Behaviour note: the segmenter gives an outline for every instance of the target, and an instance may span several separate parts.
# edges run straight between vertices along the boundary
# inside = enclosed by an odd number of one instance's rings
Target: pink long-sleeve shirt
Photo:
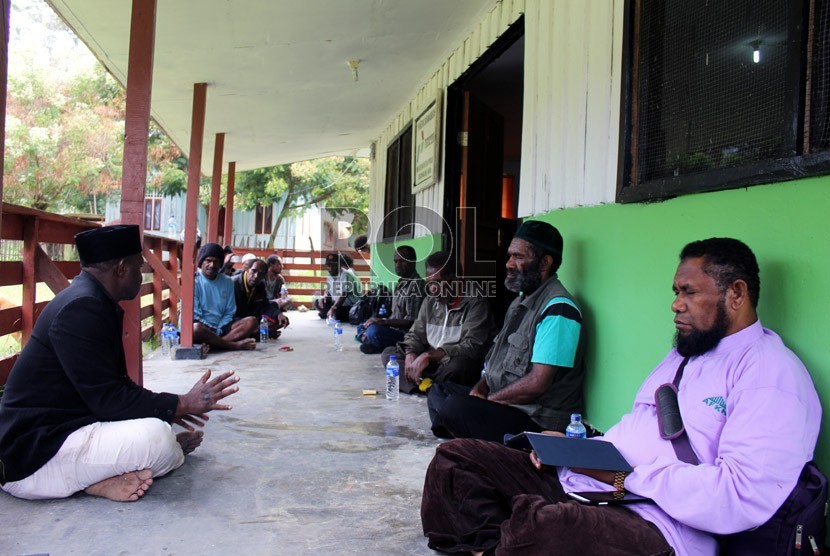
[[[727,534],[746,530],[766,522],[791,492],[805,463],[812,459],[821,421],[821,406],[810,375],[798,357],[784,345],[780,337],[756,321],[753,325],[723,339],[715,349],[700,356],[692,357],[685,368],[678,395],[679,405],[690,443],[701,464],[693,465],[679,461],[669,440],[660,439],[654,393],[661,384],[672,382],[682,357],[673,349],[646,379],[637,394],[632,410],[601,439],[613,443],[636,470],[624,481],[627,490],[653,499],[657,504],[635,504],[627,507],[657,526],[679,555],[715,555],[718,549],[712,534]],[[610,490],[611,486],[561,467],[559,475],[565,491]]]

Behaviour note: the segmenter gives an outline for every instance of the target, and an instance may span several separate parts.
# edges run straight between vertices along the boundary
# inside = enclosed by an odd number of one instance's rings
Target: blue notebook
[[[634,470],[613,444],[597,439],[574,438],[526,432],[526,436],[541,462],[546,465],[557,466],[578,467],[582,468],[630,472]]]

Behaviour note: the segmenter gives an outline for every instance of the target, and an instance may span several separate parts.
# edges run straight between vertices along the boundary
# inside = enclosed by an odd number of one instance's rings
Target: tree
[[[48,72],[30,71],[10,77],[7,107],[4,197],[6,201],[48,211],[103,213],[105,203],[99,203],[99,198],[120,194],[124,138],[125,92],[117,82],[99,65],[87,71],[71,76],[66,83],[50,79]],[[148,190],[172,197],[186,190],[187,160],[180,151],[155,124],[151,123],[148,140]]]
[[[148,140],[148,188],[164,196],[172,197],[186,192],[187,182],[188,161],[178,148],[155,123],[151,121]]]
[[[122,161],[124,125],[124,96],[123,91],[100,66],[90,72],[74,76],[66,83],[52,82],[46,74],[33,71],[9,78],[9,90],[7,106],[4,200],[43,210],[98,212],[97,198],[110,192],[120,184]]]
[[[243,172],[237,177],[235,189],[235,206],[243,210],[251,210],[260,205],[278,204],[279,208],[268,243],[268,248],[273,248],[276,235],[283,221],[288,217],[300,215],[311,206],[319,205],[339,216],[348,210],[356,214],[355,233],[365,231],[367,224],[365,217],[368,206],[369,163],[367,159],[350,156],[336,156],[259,169]]]

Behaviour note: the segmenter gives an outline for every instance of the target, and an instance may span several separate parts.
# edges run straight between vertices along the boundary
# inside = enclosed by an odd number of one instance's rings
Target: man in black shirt
[[[238,379],[231,370],[211,379],[209,369],[187,394],[154,393],[137,385],[128,377],[122,342],[122,311],[117,302],[135,298],[141,286],[143,257],[138,226],[121,225],[98,228],[75,235],[82,272],[46,306],[11,372],[0,405],[0,488],[14,496],[29,499],[63,498],[80,491],[118,501],[138,501],[156,478],[182,465],[185,455],[200,445],[204,433],[194,428],[204,426],[209,411],[231,409],[218,401],[236,392]],[[188,430],[175,435],[170,423],[179,424]]]

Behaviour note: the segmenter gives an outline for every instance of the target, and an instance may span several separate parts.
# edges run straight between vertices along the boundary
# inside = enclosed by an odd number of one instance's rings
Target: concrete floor
[[[233,369],[241,376],[240,391],[229,399],[232,411],[212,413],[203,445],[192,454],[181,468],[155,482],[145,497],[134,503],[117,503],[81,494],[63,500],[32,502],[18,500],[0,492],[0,555],[65,554],[104,555],[299,555],[313,554],[432,555],[421,532],[419,512],[423,476],[438,441],[430,432],[425,398],[403,395],[398,402],[387,401],[384,396],[362,396],[362,389],[384,389],[385,376],[379,355],[362,355],[353,339],[354,326],[345,326],[343,353],[333,352],[331,330],[313,313],[290,312],[291,325],[278,340],[255,352],[210,353],[203,361],[171,361],[157,351],[144,360],[145,385],[152,390],[184,393],[207,367],[215,371]],[[279,346],[293,346],[294,352],[279,352]]]

